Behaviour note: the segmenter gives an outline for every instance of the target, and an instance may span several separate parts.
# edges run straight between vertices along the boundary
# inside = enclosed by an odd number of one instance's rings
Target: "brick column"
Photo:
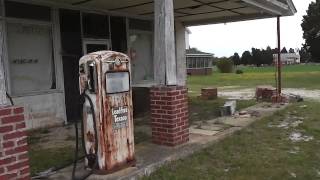
[[[0,110],[0,179],[20,179],[18,180],[30,179],[29,165],[27,140],[25,119],[24,118],[24,107],[1,107]]]
[[[183,86],[159,86],[155,87],[152,87],[150,91],[151,109],[151,116],[152,136],[153,142],[157,144],[170,146],[174,146],[179,145],[185,143],[189,141],[189,132],[188,113],[188,109],[187,88]]]

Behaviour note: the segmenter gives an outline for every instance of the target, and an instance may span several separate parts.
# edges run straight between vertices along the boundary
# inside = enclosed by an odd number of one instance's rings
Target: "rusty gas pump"
[[[99,51],[84,56],[80,59],[79,66],[79,78],[80,92],[83,98],[83,102],[82,111],[83,109],[82,125],[83,147],[85,151],[85,163],[86,167],[99,174],[106,174],[135,164],[134,149],[133,114],[132,97],[132,93],[130,85],[130,60],[128,56],[121,53],[110,51]]]

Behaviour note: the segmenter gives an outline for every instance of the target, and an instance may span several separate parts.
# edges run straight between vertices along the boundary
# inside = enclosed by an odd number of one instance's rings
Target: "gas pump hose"
[[[11,104],[11,106],[15,106],[14,105],[12,98],[8,93],[9,92],[6,92],[6,96],[9,100]]]
[[[98,165],[98,160],[97,156],[98,150],[98,137],[97,133],[96,124],[97,124],[95,114],[94,105],[91,98],[84,92],[86,92],[86,88],[81,95],[80,97],[81,103],[81,110],[83,110],[84,104],[86,99],[87,99],[90,105],[90,109],[92,116],[94,130],[95,138],[95,145],[94,143],[95,148],[95,152],[94,156],[95,160],[93,165],[88,173],[80,177],[76,177],[76,171],[78,160],[79,145],[79,141],[78,136],[79,136],[78,127],[78,122],[77,120],[74,124],[75,128],[76,140],[76,146],[75,150],[73,167],[72,176],[72,180],[84,180],[89,177],[93,173],[95,169]],[[83,115],[81,112],[81,122],[80,120],[81,125],[81,129],[82,133],[81,137],[82,141],[82,147],[85,153],[85,157],[88,158],[92,157],[92,154],[90,154],[86,151],[85,144],[84,136],[85,136],[83,120]]]

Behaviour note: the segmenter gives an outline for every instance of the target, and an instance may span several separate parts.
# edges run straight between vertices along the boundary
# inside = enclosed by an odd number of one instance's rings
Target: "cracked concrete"
[[[240,116],[226,117],[210,120],[196,126],[191,127],[190,134],[190,141],[183,145],[175,147],[168,147],[156,145],[148,142],[138,144],[135,149],[136,153],[135,153],[137,161],[136,166],[124,169],[115,173],[107,175],[91,175],[87,180],[96,180],[131,179],[129,180],[137,179],[150,174],[165,164],[191,155],[195,152],[199,151],[219,141],[248,126],[255,121],[267,116],[271,115],[277,111],[284,109],[287,105],[272,105],[267,103],[264,103],[245,109],[248,112],[258,112],[260,116],[253,116],[246,118]],[[70,166],[57,172],[49,177],[49,179],[54,180],[71,179],[72,166]],[[80,162],[77,171],[80,175],[86,172],[83,165],[83,162]],[[212,133],[208,132],[212,131]]]

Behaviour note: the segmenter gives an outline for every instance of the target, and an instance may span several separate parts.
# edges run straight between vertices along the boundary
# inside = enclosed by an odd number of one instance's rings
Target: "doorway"
[[[109,40],[105,39],[101,40],[97,39],[84,39],[83,42],[83,52],[84,54],[88,54],[94,52],[104,50],[110,50],[110,45]]]

